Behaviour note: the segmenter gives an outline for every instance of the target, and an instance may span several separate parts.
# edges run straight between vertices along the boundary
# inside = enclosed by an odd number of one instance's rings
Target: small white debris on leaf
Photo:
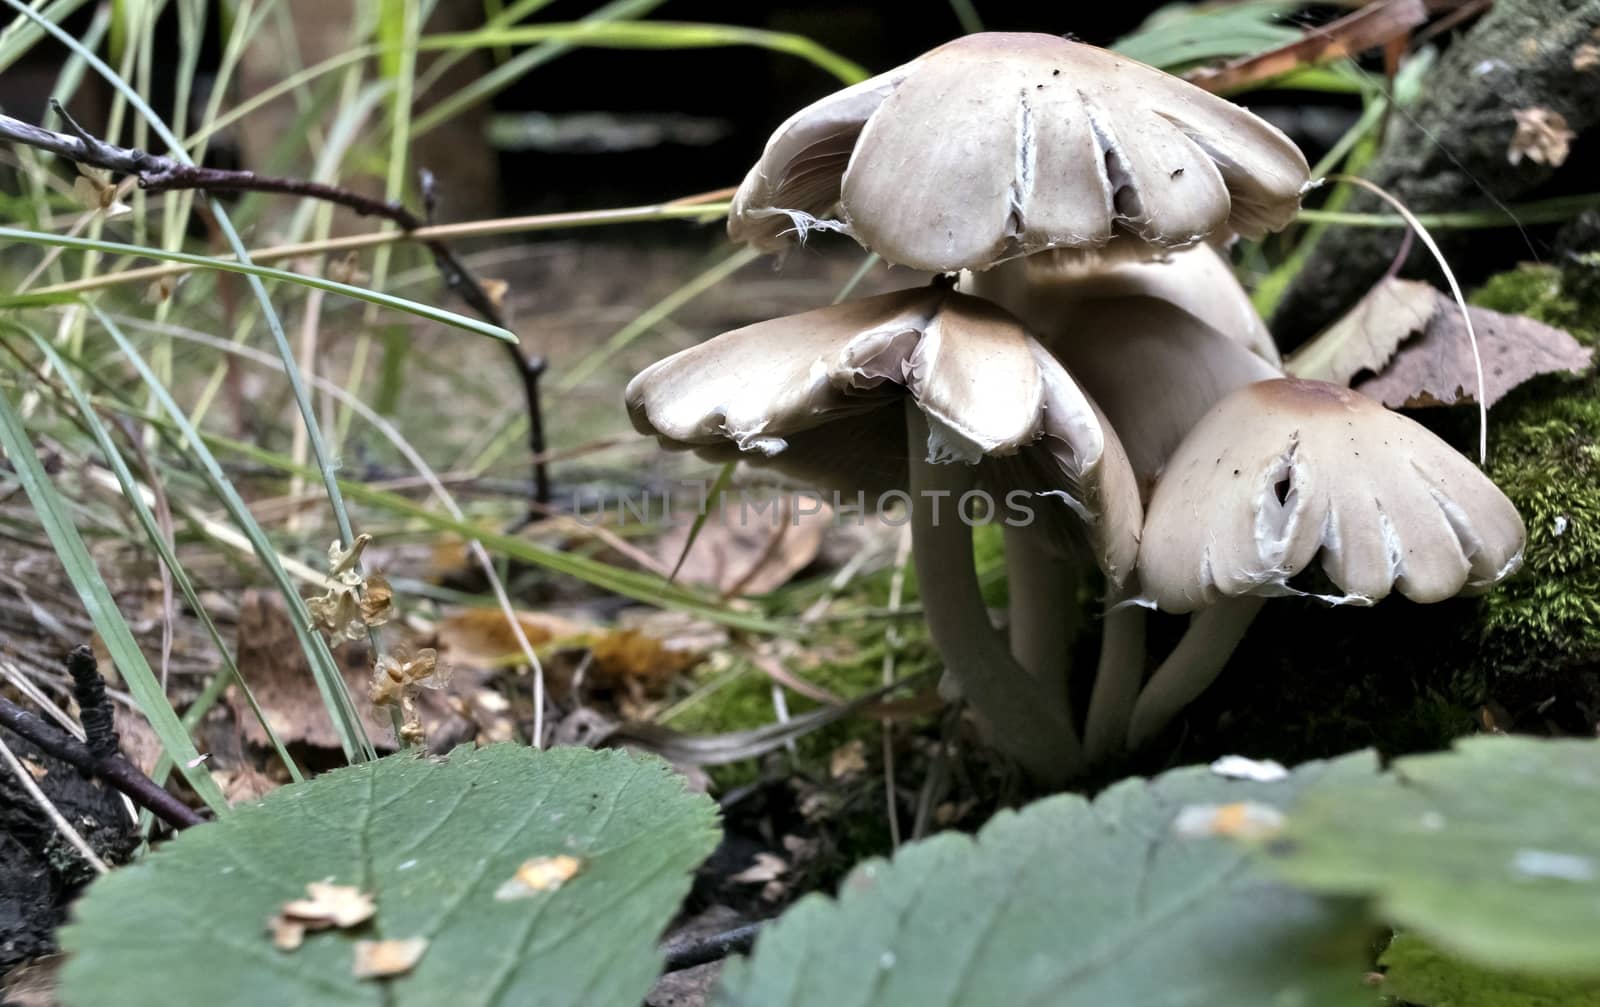
[[[356,941],[352,973],[356,979],[372,979],[389,977],[409,972],[421,958],[430,943],[424,936],[401,939],[369,940]]]
[[[1537,164],[1553,167],[1560,167],[1568,157],[1571,143],[1576,137],[1562,114],[1547,108],[1537,106],[1533,108],[1512,110],[1516,121],[1516,129],[1507,152],[1509,164],[1518,165],[1525,158]]]
[[[185,764],[186,768],[195,768],[207,761],[210,757],[210,753],[203,753],[190,760],[187,760]]]
[[[267,925],[275,945],[282,950],[293,950],[299,947],[306,932],[334,928],[347,929],[370,919],[375,912],[375,903],[370,893],[362,892],[357,886],[333,884],[329,881],[307,883],[307,897],[286,902]]]
[[[1514,854],[1512,867],[1515,872],[1524,876],[1573,882],[1593,882],[1600,876],[1594,861],[1587,856],[1534,849],[1519,849]]]
[[[1247,780],[1257,782],[1274,782],[1286,779],[1289,775],[1288,770],[1281,764],[1273,760],[1255,760],[1235,754],[1219,758],[1210,764],[1210,769],[1213,774],[1226,778]]]
[[[580,872],[585,864],[582,859],[569,855],[562,855],[532,858],[523,862],[517,869],[513,876],[498,887],[494,895],[495,901],[509,901],[533,896],[540,893],[556,891]]]
[[[1181,809],[1174,822],[1174,832],[1186,838],[1220,837],[1251,840],[1267,839],[1281,831],[1286,819],[1281,811],[1268,805],[1247,801],[1221,804],[1190,805]]]

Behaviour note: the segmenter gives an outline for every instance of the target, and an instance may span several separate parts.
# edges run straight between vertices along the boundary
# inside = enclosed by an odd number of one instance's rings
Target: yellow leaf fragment
[[[512,877],[498,887],[494,895],[495,901],[508,901],[530,897],[539,893],[556,891],[581,871],[584,862],[579,858],[570,855],[562,854],[553,856],[531,858],[520,865]]]
[[[1250,801],[1221,804],[1192,805],[1182,808],[1174,822],[1174,831],[1185,838],[1219,837],[1250,840],[1268,839],[1281,830],[1285,822],[1283,813],[1272,806]]]
[[[356,942],[352,973],[356,979],[372,979],[389,977],[409,972],[418,962],[428,947],[429,941],[422,936],[402,939],[362,940]]]

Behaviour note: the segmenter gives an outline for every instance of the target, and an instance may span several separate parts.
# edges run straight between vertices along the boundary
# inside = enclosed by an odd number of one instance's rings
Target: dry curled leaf
[[[1477,378],[1466,327],[1458,306],[1449,296],[1426,283],[1390,278],[1377,285],[1353,310],[1285,361],[1285,369],[1293,376],[1343,384],[1368,373],[1354,384],[1357,390],[1393,408],[1411,408],[1476,402]],[[1584,370],[1594,355],[1568,333],[1529,318],[1469,306],[1483,364],[1486,405],[1492,405],[1522,383],[1543,374]]]
[[[1525,158],[1537,164],[1559,168],[1566,160],[1576,133],[1569,128],[1566,120],[1562,114],[1548,108],[1536,107],[1513,110],[1516,128],[1507,151],[1507,158],[1510,164],[1517,165]]]
[[[130,207],[117,199],[117,187],[111,180],[111,174],[108,170],[77,164],[79,176],[74,179],[73,195],[86,210],[104,213],[108,219],[114,219],[132,212]]]
[[[1345,385],[1363,371],[1377,373],[1385,366],[1405,339],[1424,328],[1439,306],[1437,292],[1428,284],[1390,278],[1379,283],[1347,313],[1285,361],[1285,370],[1293,376]]]
[[[359,979],[372,979],[389,977],[409,972],[417,963],[427,949],[429,941],[422,936],[402,939],[362,940],[356,942],[352,974]]]
[[[328,549],[329,562],[328,590],[322,595],[307,599],[306,603],[314,627],[327,635],[332,642],[359,640],[366,635],[368,629],[386,624],[392,614],[392,591],[386,579],[379,573],[364,578],[358,570],[361,554],[371,540],[369,534],[358,535],[350,550],[342,549],[336,540]]]
[[[1600,45],[1590,42],[1586,42],[1579,45],[1574,51],[1571,65],[1573,70],[1577,72],[1588,72],[1600,66]]]
[[[370,281],[370,275],[360,268],[359,256],[354,250],[329,262],[326,275],[329,279],[346,284],[362,285]]]
[[[566,854],[532,858],[520,864],[512,877],[498,887],[494,895],[495,901],[508,901],[530,897],[537,894],[556,891],[580,872],[583,866],[582,859]]]
[[[1465,325],[1459,310],[1450,299],[1438,293],[1438,309],[1421,333],[1403,344],[1383,372],[1357,385],[1357,390],[1393,408],[1435,407],[1477,402],[1477,377]],[[1594,353],[1565,331],[1524,316],[1509,315],[1469,306],[1483,367],[1486,405],[1493,405],[1516,387],[1539,375],[1563,372],[1581,372],[1590,365]]]
[[[767,852],[757,852],[754,857],[754,861],[751,866],[731,876],[729,880],[736,883],[765,884],[776,880],[788,872],[788,864],[781,856]]]

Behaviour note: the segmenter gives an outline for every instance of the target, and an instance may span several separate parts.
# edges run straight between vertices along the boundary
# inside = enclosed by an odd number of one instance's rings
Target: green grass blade
[[[535,69],[552,61],[578,47],[571,41],[553,40],[544,42],[515,55],[419,115],[414,125],[416,135],[423,135],[475,104],[489,99]],[[666,0],[614,0],[581,19],[579,23],[612,22],[642,17],[661,5]],[[424,92],[436,82],[448,68],[465,56],[469,50],[463,49],[445,53],[438,58],[422,80],[420,89]],[[514,8],[504,17],[493,19],[484,29],[495,29],[510,26],[543,4],[532,4]]]
[[[257,558],[267,570],[288,605],[293,629],[310,665],[322,700],[338,733],[347,758],[354,760],[375,757],[338,665],[322,636],[311,628],[311,615],[271,544],[215,458],[199,432],[116,323],[92,304],[91,310],[145,382],[173,425],[177,427],[212,488],[239,529],[248,539]]]
[[[791,55],[813,64],[848,85],[868,78],[865,68],[801,35],[732,25],[677,22],[630,22],[610,21],[489,28],[471,32],[430,35],[418,40],[421,51],[443,51],[464,48],[490,48],[509,45],[527,45],[553,41],[600,48],[664,50],[750,46]]]
[[[128,688],[166,751],[170,753],[188,783],[211,810],[219,816],[228,813],[228,803],[200,757],[98,571],[62,500],[42,468],[22,421],[6,394],[0,391],[0,441],[48,537],[89,616]]]
[[[203,604],[191,580],[169,545],[125,460],[66,362],[48,341],[30,329],[7,326],[26,335],[51,364],[117,480],[124,497],[129,503],[148,540],[172,575],[173,581],[213,642],[223,664],[223,673],[217,676],[225,684],[230,680],[238,683],[245,698],[291,778],[296,781],[302,778],[300,771],[276,732],[264,714],[239,670],[227,644]]]
[[[268,279],[297,284],[353,298],[510,343],[517,342],[516,336],[507,330],[468,317],[396,296],[330,280],[235,260],[217,258],[175,251],[5,227],[0,227],[0,241],[140,257],[241,274],[259,279]],[[0,308],[19,306],[18,302],[26,303],[28,294],[17,297],[0,297]]]

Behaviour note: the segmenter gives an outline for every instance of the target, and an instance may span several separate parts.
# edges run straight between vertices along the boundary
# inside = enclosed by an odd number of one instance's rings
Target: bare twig
[[[155,783],[119,752],[105,759],[96,757],[86,745],[8,700],[0,696],[0,725],[32,743],[44,752],[67,763],[87,775],[99,778],[173,826],[179,829],[202,823],[205,819]]]
[[[208,168],[139,150],[110,144],[91,135],[52,98],[52,107],[72,131],[71,135],[49,130],[0,114],[0,139],[44,150],[79,164],[133,176],[144,191],[155,193],[189,190],[212,192],[257,192],[310,198],[342,206],[358,214],[389,220],[409,235],[428,223],[398,202],[377,199],[344,188],[308,180],[262,175],[251,171]],[[527,357],[515,344],[505,344],[522,384],[530,421],[529,446],[534,458],[534,499],[541,504],[549,502],[549,479],[544,460],[544,437],[538,382],[546,366],[542,357]],[[493,298],[453,251],[440,239],[420,238],[420,243],[431,253],[447,287],[490,324],[509,329]]]
[[[751,923],[735,927],[729,930],[699,938],[670,943],[663,948],[665,960],[662,971],[666,973],[679,971],[716,961],[737,954],[745,954],[750,951],[763,925],[759,923]]]

